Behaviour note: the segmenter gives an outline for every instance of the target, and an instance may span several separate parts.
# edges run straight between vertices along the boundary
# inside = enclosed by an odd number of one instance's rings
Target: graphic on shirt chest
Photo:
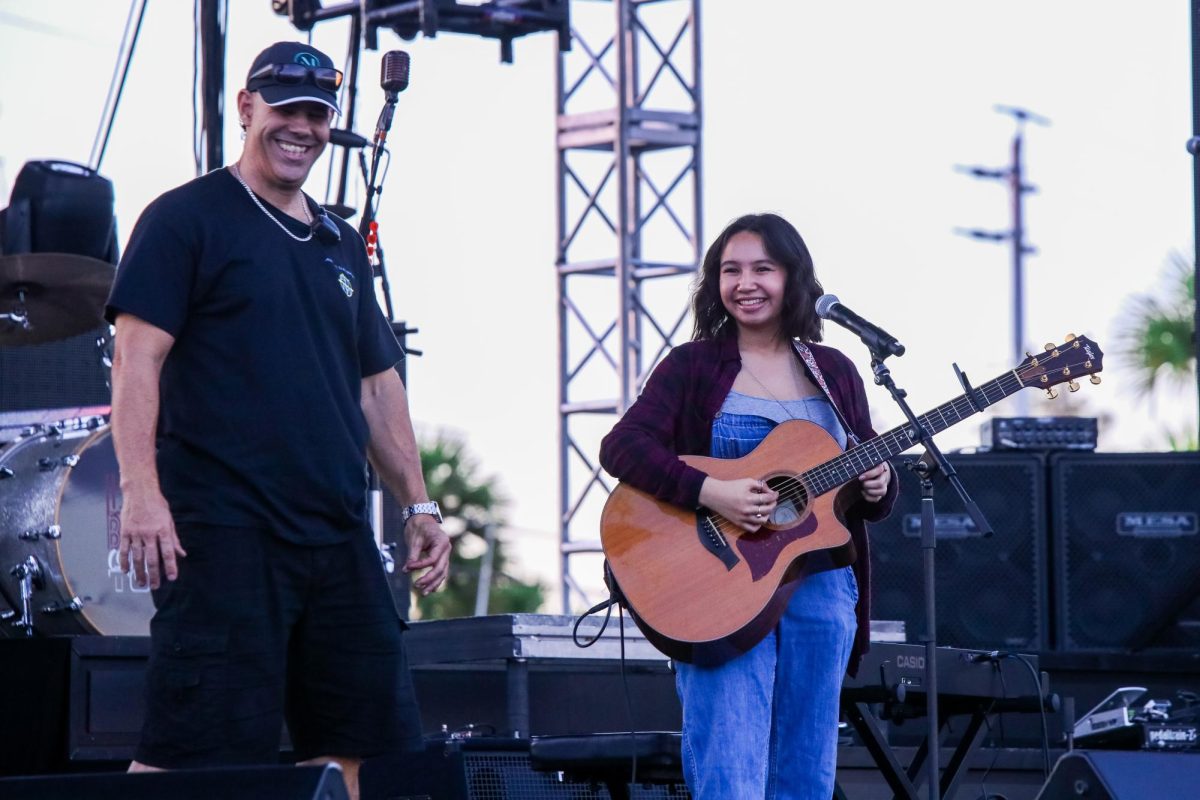
[[[338,264],[327,256],[323,261],[335,270],[337,283],[347,298],[353,297],[355,291],[354,280],[354,275],[352,271]]]

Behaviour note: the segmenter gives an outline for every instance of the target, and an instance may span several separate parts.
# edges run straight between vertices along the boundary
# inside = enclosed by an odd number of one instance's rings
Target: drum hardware
[[[18,535],[19,539],[27,541],[35,541],[43,537],[47,539],[55,540],[61,538],[61,526],[57,525],[51,525],[43,530],[28,530]]]
[[[32,607],[31,603],[34,590],[43,590],[45,586],[41,566],[35,556],[30,555],[24,561],[17,564],[10,570],[10,574],[19,580],[22,610],[20,619],[12,625],[24,630],[27,637],[33,635]]]
[[[23,253],[0,256],[0,302],[10,306],[0,311],[0,320],[7,320],[8,325],[0,329],[0,345],[27,345],[56,341],[93,330],[103,324],[103,310],[115,273],[113,265],[98,259],[67,253]]]
[[[12,577],[23,582],[18,593],[16,582],[4,577],[0,593],[0,610],[12,608],[8,623],[0,625],[0,637],[27,635],[55,636],[85,634],[146,636],[154,610],[149,586],[135,586],[131,575],[120,570],[118,550],[122,499],[116,460],[107,419],[90,408],[74,418],[50,418],[48,410],[30,426],[28,413],[21,422],[26,434],[6,444],[0,452],[0,493],[0,565],[11,566]]]
[[[70,602],[64,605],[57,602],[57,601],[41,607],[40,612],[47,614],[54,614],[66,611],[78,611],[82,610],[84,603],[78,596],[71,598]]]
[[[96,338],[95,343],[104,373],[106,386],[111,394],[112,388],[112,374],[115,340],[115,328],[110,325],[105,332]]]
[[[13,311],[6,313],[0,313],[0,320],[5,320],[17,326],[22,330],[27,331],[32,329],[28,316],[20,304]],[[19,298],[19,303],[23,301],[23,296]]]
[[[72,454],[58,458],[54,458],[44,457],[39,459],[38,463],[40,471],[45,472],[52,471],[61,465],[68,468],[73,467],[77,464],[79,459],[77,455]],[[52,433],[48,432],[46,435],[51,436],[61,435],[61,431]]]

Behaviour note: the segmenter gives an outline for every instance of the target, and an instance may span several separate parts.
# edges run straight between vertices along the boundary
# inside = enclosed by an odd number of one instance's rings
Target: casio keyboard
[[[951,798],[958,785],[961,770],[981,744],[988,714],[1002,712],[1035,713],[1058,710],[1058,697],[1049,692],[1048,677],[1039,671],[1036,655],[1011,655],[998,652],[941,647],[936,649],[939,742],[951,717],[968,716],[969,720],[956,749],[942,771],[939,797]],[[928,756],[928,741],[919,746],[909,766],[902,766],[888,743],[881,721],[899,721],[926,715],[926,646],[873,641],[855,677],[846,676],[841,695],[842,714],[857,732],[897,798],[918,799],[917,785]]]

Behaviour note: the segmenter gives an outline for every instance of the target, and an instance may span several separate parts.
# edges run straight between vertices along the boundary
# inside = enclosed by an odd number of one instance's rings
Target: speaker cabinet
[[[1159,800],[1196,797],[1200,789],[1200,753],[1158,753],[1139,751],[1073,751],[1059,759],[1036,800]]]
[[[1051,460],[1051,507],[1056,569],[1057,646],[1063,650],[1138,649],[1157,644],[1187,645],[1184,631],[1174,630],[1181,613],[1196,600],[1200,587],[1200,454],[1192,453],[1058,455]]]
[[[138,774],[112,773],[0,779],[0,797],[11,800],[156,800],[163,798],[174,800],[209,800],[220,797],[224,800],[349,800],[341,770],[332,766],[319,767],[260,766],[185,770]]]
[[[968,648],[1042,650],[1048,643],[1044,460],[1039,454],[985,454],[949,455],[963,483],[995,531],[992,537],[983,537],[966,512],[956,492],[940,476],[935,483],[937,644]],[[903,620],[911,640],[925,630],[921,536],[921,487],[916,475],[898,458],[892,465],[900,483],[900,496],[889,519],[868,526],[872,561],[872,618],[882,620]]]
[[[58,341],[18,347],[0,347],[0,412],[107,405],[111,402],[102,352],[97,340],[108,335],[107,326],[93,331]]]
[[[561,781],[556,773],[535,771],[530,767],[529,740],[502,738],[479,738],[462,740],[428,741],[424,752],[370,759],[364,763],[360,773],[361,800],[417,800],[421,798],[441,800],[609,800],[610,794],[604,786]],[[671,800],[689,797],[683,784],[657,785],[637,785],[629,787],[630,800]]]

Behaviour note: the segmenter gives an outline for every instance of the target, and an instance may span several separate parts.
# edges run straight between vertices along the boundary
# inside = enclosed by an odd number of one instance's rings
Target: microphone
[[[816,312],[819,317],[836,323],[857,335],[872,352],[880,357],[891,355],[902,356],[906,348],[883,329],[864,319],[843,305],[836,295],[825,294],[818,299],[815,305]]]
[[[349,129],[330,128],[330,144],[349,148],[365,148],[371,145],[371,141]]]
[[[381,65],[381,86],[385,93],[388,102],[395,102],[398,94],[406,89],[409,83],[410,57],[406,51],[394,50],[384,54]]]
[[[384,54],[381,64],[381,86],[385,93],[385,104],[381,112],[377,125],[374,139],[377,145],[386,142],[387,133],[390,128],[399,92],[407,88],[409,82],[410,58],[407,52],[395,49]]]

